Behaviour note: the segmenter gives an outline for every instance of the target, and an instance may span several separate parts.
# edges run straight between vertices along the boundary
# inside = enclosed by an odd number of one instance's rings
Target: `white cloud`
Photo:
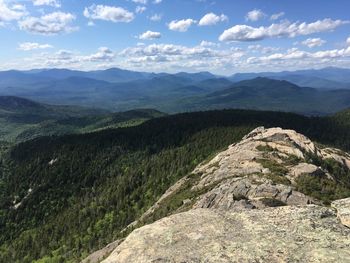
[[[221,69],[227,65],[232,66],[232,63],[236,63],[245,53],[240,50],[218,50],[201,46],[188,47],[180,45],[166,44],[151,44],[153,45],[132,47],[123,50],[119,55],[126,58],[125,64],[134,67],[148,68],[154,70],[164,71],[165,67],[169,70],[174,69],[182,69],[194,71],[195,70]]]
[[[46,58],[46,64],[53,66],[56,65],[64,66],[65,65],[74,65],[76,64],[81,65],[81,63],[88,63],[105,62],[109,62],[114,60],[115,58],[115,54],[113,51],[106,47],[100,47],[97,52],[89,55],[79,55],[72,52],[68,50],[60,50],[52,55],[47,55]]]
[[[19,22],[20,29],[33,33],[48,35],[50,35],[67,32],[71,32],[77,30],[77,27],[72,27],[71,24],[75,19],[74,15],[70,13],[58,12],[52,12],[54,13],[47,14],[40,17],[27,17]]]
[[[322,38],[309,38],[304,41],[300,43],[310,48],[318,47],[321,46],[326,43],[326,41],[321,39]]]
[[[10,6],[3,0],[0,0],[0,24],[6,22],[22,19],[21,18],[26,15],[26,11],[25,6],[17,4]]]
[[[156,22],[161,20],[162,19],[162,15],[160,14],[155,14],[150,17],[149,18],[150,20]]]
[[[248,50],[249,50],[254,53],[259,53],[266,54],[279,51],[281,48],[278,47],[264,46],[258,44],[256,45],[250,45],[248,46]]]
[[[132,0],[132,2],[140,4],[142,4],[146,5],[148,1],[146,0]]]
[[[180,56],[193,57],[191,58],[197,57],[199,58],[215,56],[219,56],[220,51],[215,51],[212,49],[199,46],[193,47],[191,48],[179,45],[167,44],[153,44],[148,46],[134,47],[128,48],[122,51],[121,55],[130,57],[145,56],[162,56],[173,57]]]
[[[315,52],[310,52],[302,51],[296,48],[289,49],[286,53],[278,53],[272,54],[268,56],[258,57],[252,57],[247,60],[251,63],[266,62],[280,61],[297,60],[307,63],[307,61],[321,62],[320,59],[330,59],[350,57],[350,47],[347,48],[321,51]]]
[[[151,3],[155,4],[159,4],[163,1],[161,0],[155,0]]]
[[[48,44],[41,44],[33,42],[24,42],[19,44],[18,49],[24,51],[29,51],[33,50],[42,49],[53,48],[53,46]]]
[[[139,38],[139,39],[146,40],[158,39],[161,38],[161,34],[160,32],[146,31],[146,32],[140,35]]]
[[[191,19],[184,19],[182,20],[175,20],[170,22],[168,26],[169,29],[175,31],[182,32],[186,32],[192,24],[198,23],[196,22],[198,21]]]
[[[8,69],[11,68],[23,69],[43,67],[58,67],[67,68],[90,69],[113,67],[119,67],[137,70],[142,70],[147,69],[147,71],[168,72],[188,71],[190,72],[208,70],[220,74],[231,74],[235,71],[243,72],[262,71],[276,71],[326,67],[331,66],[350,67],[350,46],[338,49],[309,52],[293,48],[285,51],[283,48],[270,47],[259,45],[250,45],[245,52],[242,48],[222,46],[220,48],[211,42],[203,42],[202,45],[193,46],[189,46],[169,44],[155,44],[147,45],[138,42],[137,46],[127,48],[120,52],[116,53],[105,46],[100,48],[95,53],[89,54],[83,54],[66,50],[62,50],[53,53],[45,52],[37,52],[29,53],[30,57],[15,59],[9,62],[3,63],[0,67]],[[252,52],[257,54],[252,57]]]
[[[203,40],[202,42],[201,40],[200,46],[205,47],[219,47],[220,45],[220,44],[208,41]]]
[[[198,24],[200,26],[206,26],[215,25],[220,22],[227,21],[228,19],[228,17],[226,15],[222,14],[220,16],[213,13],[209,13],[202,17]]]
[[[137,6],[135,10],[135,12],[140,14],[146,11],[147,8],[144,6]]]
[[[346,41],[347,44],[350,45],[350,37],[348,37]]]
[[[246,18],[247,21],[257,21],[265,17],[267,15],[265,14],[260,10],[256,9],[253,10],[247,13]]]
[[[21,4],[15,3],[17,4],[12,5],[12,7],[10,7],[14,10],[19,11],[26,11],[26,6]]]
[[[245,25],[236,25],[231,28],[226,30],[220,35],[219,40],[222,41],[253,41],[262,40],[267,38],[280,37],[294,37],[302,35],[308,35],[321,32],[331,31],[340,26],[349,23],[349,21],[336,20],[328,19],[324,19],[309,24],[304,22],[300,23],[296,22],[291,24],[288,20],[278,24],[273,24],[267,27],[262,26],[260,27],[253,27]]]
[[[272,14],[270,18],[272,20],[277,20],[285,15],[285,13],[283,12],[278,12],[280,13]]]
[[[115,59],[115,53],[107,47],[100,47],[96,53],[89,54],[83,55],[67,50],[60,50],[54,53],[48,53],[46,52],[33,54],[35,55],[24,59],[26,65],[22,66],[22,68],[34,68],[43,67],[48,68],[52,67],[73,68],[81,69],[83,68],[92,67],[96,68],[99,64],[96,63],[112,63]]]
[[[115,57],[115,55],[113,51],[106,47],[100,47],[96,53],[86,56],[84,56],[78,57],[79,60],[84,61],[94,62],[109,61],[113,61]]]
[[[84,9],[84,13],[83,11],[84,16],[90,19],[98,19],[107,21],[118,22],[127,22],[125,23],[131,22],[134,18],[134,14],[123,8],[119,7],[112,6],[98,5],[92,5],[89,7]]]
[[[59,8],[61,5],[59,1],[55,0],[33,0],[33,5],[36,6],[40,6],[44,5],[51,6]]]

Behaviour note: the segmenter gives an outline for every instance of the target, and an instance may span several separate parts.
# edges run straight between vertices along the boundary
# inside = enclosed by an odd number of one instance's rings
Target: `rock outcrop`
[[[329,185],[345,184],[343,179],[326,168],[334,164],[342,169],[342,177],[346,172],[350,177],[350,155],[337,149],[320,147],[304,136],[292,130],[284,130],[280,128],[266,129],[260,126],[243,138],[241,142],[231,145],[211,160],[200,165],[190,174],[177,182],[137,221],[129,226],[134,227],[147,224],[162,217],[159,221],[135,230],[121,243],[103,263],[142,262],[349,262],[350,254],[350,223],[350,199],[334,201],[331,208],[322,206],[325,198],[318,199],[303,190],[314,186],[301,187],[300,179],[322,180]]]
[[[349,262],[350,254],[350,230],[339,224],[335,214],[331,209],[317,206],[296,207],[288,206],[277,208],[270,208],[262,210],[245,210],[240,212],[205,209],[197,209],[164,218],[152,224],[140,228],[131,233],[127,238],[103,263],[156,262],[160,263],[197,262],[220,263],[243,262],[335,262],[342,263]]]
[[[348,199],[335,200],[337,201],[332,202],[332,207],[334,207],[337,211],[338,218],[339,218],[343,225],[344,225],[350,228],[350,198],[346,198]]]
[[[248,207],[253,208],[263,208],[269,206],[296,205],[307,205],[315,202],[313,199],[299,192],[294,190],[291,186],[287,186],[282,184],[275,184],[270,180],[256,176],[257,177],[248,177],[228,179],[221,183],[212,190],[199,197],[193,206],[193,208],[205,208],[224,209],[224,210],[241,208],[243,203],[246,209]]]

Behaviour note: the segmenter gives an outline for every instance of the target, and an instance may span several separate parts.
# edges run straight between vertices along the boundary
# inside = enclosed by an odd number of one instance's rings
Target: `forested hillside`
[[[239,140],[256,126],[292,128],[320,143],[350,150],[350,132],[347,121],[341,117],[313,118],[287,113],[234,110],[215,111],[179,114],[150,120],[138,126],[105,130],[89,134],[43,137],[19,144],[6,154],[2,163],[0,202],[0,262],[76,262],[91,252],[122,236],[120,231],[139,216],[156,201],[165,190],[180,178],[191,172],[194,167],[218,151]]]
[[[4,96],[0,96],[0,140],[14,142],[23,141],[46,135],[59,135],[75,133],[83,133],[110,128],[130,126],[139,124],[146,120],[157,117],[164,116],[165,114],[155,110],[147,109],[136,109],[125,112],[112,113],[108,111],[99,109],[73,106],[64,106],[44,104],[18,97]]]

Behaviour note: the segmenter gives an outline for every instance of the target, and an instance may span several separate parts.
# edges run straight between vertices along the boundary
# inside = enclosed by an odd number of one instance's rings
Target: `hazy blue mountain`
[[[179,72],[174,75],[176,76],[189,79],[193,81],[201,81],[209,79],[213,79],[217,76],[209,72],[203,72],[193,73]]]
[[[341,82],[345,82],[350,83],[350,69],[333,67],[329,67],[325,68],[316,70],[303,70],[295,71],[296,74],[311,76],[322,78],[335,81]]]
[[[47,76],[36,76],[31,74],[27,74],[23,72],[15,70],[10,70],[8,71],[0,71],[0,91],[3,91],[4,88],[27,88],[40,83],[47,82],[52,80],[53,79]]]
[[[177,74],[157,73],[149,73],[132,71],[115,68],[105,70],[83,71],[64,69],[38,69],[26,71],[6,71],[0,72],[0,95],[17,96],[23,97],[47,103],[62,104],[73,104],[87,106],[111,108],[118,110],[124,110],[128,100],[133,100],[127,109],[140,105],[139,101],[149,100],[149,98],[158,97],[169,97],[174,96],[181,97],[189,94],[185,91],[181,91],[181,87],[210,79],[216,76],[208,72],[190,73],[181,72]],[[214,85],[208,84],[215,90],[215,82]],[[120,101],[123,106],[118,107]]]
[[[325,79],[318,77],[310,76],[296,75],[290,74],[292,75],[286,75],[282,76],[270,77],[274,79],[285,80],[291,82],[299,86],[304,87],[310,87],[324,89],[350,89],[350,83],[344,83],[342,82]]]
[[[300,86],[304,86],[308,87],[328,89],[350,89],[350,69],[328,67],[323,69],[315,70],[300,70],[294,71],[272,72],[250,73],[239,73],[232,75],[229,79],[236,82],[248,79],[252,79],[258,77],[264,77],[285,80],[292,82]]]
[[[111,82],[123,82],[147,78],[152,76],[152,73],[147,73],[125,70],[117,68],[111,68],[104,70],[86,71],[82,71],[66,69],[47,69],[30,71],[26,73],[36,77],[47,77],[55,79],[63,79],[71,77],[81,77],[94,79],[106,81]]]
[[[339,73],[337,68],[330,68],[322,70],[299,71],[292,73],[283,72],[277,73],[258,73],[262,74],[273,74],[271,78],[261,77],[251,79],[256,73],[238,74],[229,79],[215,76],[208,72],[167,74],[168,73],[154,74],[113,69],[87,72],[59,69],[26,72],[12,71],[0,72],[0,95],[14,95],[45,103],[56,104],[77,105],[96,108],[103,108],[114,111],[123,111],[138,108],[152,108],[167,112],[180,112],[188,110],[197,110],[223,108],[241,108],[290,111],[311,114],[322,114],[331,113],[349,106],[349,95],[350,89],[345,89],[348,84],[305,74],[333,76]],[[124,79],[138,78],[136,80],[116,82],[111,82],[114,78],[120,80],[122,75]],[[231,80],[244,79],[249,78],[235,83]],[[348,70],[340,69],[343,75]],[[17,85],[5,86],[11,83],[15,83]],[[312,88],[316,86],[324,90]],[[107,78],[111,81],[102,80]]]
[[[64,69],[55,68],[51,69],[45,69],[39,70],[41,69],[24,72],[33,77],[44,77],[54,79],[63,79],[71,77],[86,77],[88,76],[88,72],[80,71],[76,70]]]
[[[226,88],[233,84],[233,82],[225,78],[211,78],[213,79],[208,79],[200,81],[194,84],[197,86],[211,92],[216,91],[221,89]]]
[[[332,113],[350,107],[350,90],[323,90],[311,88],[300,87],[287,81],[259,77],[251,80],[246,80],[233,84],[230,88],[214,92],[200,96],[193,96],[182,101],[178,101],[168,107],[172,110],[189,110],[191,111],[209,109],[240,108],[245,109],[270,110],[296,112],[306,114],[325,114]]]
[[[113,68],[105,70],[93,71],[88,72],[88,76],[92,78],[93,78],[110,82],[124,82],[142,79],[146,79],[154,76],[156,75],[152,73],[140,72],[125,70],[117,68]]]

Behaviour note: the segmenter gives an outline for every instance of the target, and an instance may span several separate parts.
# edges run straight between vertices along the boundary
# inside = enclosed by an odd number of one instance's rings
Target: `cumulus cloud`
[[[155,0],[151,3],[155,4],[159,4],[163,1],[161,0]]]
[[[256,9],[253,10],[247,13],[246,18],[247,21],[257,21],[265,17],[267,15],[265,14],[260,10]]]
[[[97,62],[106,61],[113,61],[115,57],[115,53],[113,51],[106,47],[100,47],[96,53],[86,56],[77,57],[78,60],[83,61]]]
[[[36,6],[42,6],[44,5],[51,6],[59,8],[61,5],[59,1],[55,0],[33,0],[33,5]]]
[[[11,21],[18,20],[25,16],[26,15],[26,11],[25,6],[17,4],[11,6],[7,4],[4,0],[0,0],[0,23],[8,22]]]
[[[271,25],[267,27],[262,26],[260,27],[253,27],[246,25],[236,25],[231,28],[226,30],[220,35],[219,40],[222,41],[253,41],[262,40],[267,38],[280,37],[294,37],[302,35],[309,35],[315,33],[331,31],[342,25],[350,23],[348,22],[350,21],[334,20],[328,18],[328,19],[321,20],[311,23],[297,23],[299,22],[292,23],[285,21],[281,23]]]
[[[139,39],[146,40],[158,39],[161,38],[161,33],[159,32],[147,31],[145,32],[139,36]]]
[[[162,19],[162,15],[160,14],[155,14],[150,17],[149,18],[150,20],[156,22],[161,20]]]
[[[186,32],[192,24],[198,23],[196,22],[198,21],[191,19],[184,19],[182,20],[176,20],[172,21],[168,24],[168,28],[171,30],[181,32]]]
[[[125,23],[131,22],[134,18],[134,14],[123,8],[119,7],[112,6],[98,5],[91,5],[90,7],[86,7],[83,12],[84,16],[90,19],[96,19],[115,22],[127,22]]]
[[[135,10],[136,13],[140,14],[146,11],[147,8],[144,6],[137,6]]]
[[[124,56],[133,57],[137,57],[144,56],[149,57],[156,56],[169,57],[184,56],[189,57],[200,56],[204,57],[211,56],[215,55],[215,51],[211,49],[198,46],[191,48],[179,45],[167,44],[151,44],[153,45],[134,47],[128,48],[119,53]]]
[[[220,47],[212,42],[207,42],[203,41],[200,45],[194,46],[189,46],[169,44],[153,44],[147,45],[140,43],[136,46],[127,48],[120,52],[116,53],[106,47],[101,47],[95,53],[82,55],[82,54],[66,50],[62,50],[53,53],[39,52],[30,53],[31,57],[23,58],[17,61],[16,68],[55,67],[84,68],[88,69],[101,67],[102,65],[112,67],[116,66],[139,70],[146,68],[150,71],[194,71],[209,70],[214,72],[232,74],[232,70],[242,71],[271,70],[275,71],[301,69],[303,68],[332,66],[347,66],[350,62],[350,45],[343,48],[310,52],[293,48],[286,50],[282,48],[271,47],[259,45],[250,45],[245,52],[242,48],[232,47],[228,48]],[[251,53],[257,53],[253,57]],[[2,68],[7,66],[3,63]],[[11,64],[13,69],[15,64]]]
[[[320,59],[328,59],[341,58],[350,57],[350,47],[340,49],[326,50],[315,52],[310,52],[302,51],[296,48],[289,49],[286,53],[275,53],[268,56],[256,57],[252,57],[248,59],[248,62],[256,63],[261,62],[285,61],[288,60],[304,60],[305,63],[308,60],[320,61]]]
[[[41,44],[33,42],[24,42],[19,44],[18,49],[24,51],[28,51],[40,49],[44,49],[53,48],[53,46],[48,44]]]
[[[209,13],[202,17],[198,24],[200,26],[206,26],[215,25],[220,22],[227,21],[228,19],[228,17],[226,15],[222,14],[220,16],[213,13]]]
[[[321,39],[322,38],[307,38],[309,39],[304,40],[306,41],[300,42],[304,45],[310,48],[318,47],[321,46],[326,43],[326,41]]]
[[[165,67],[169,68],[196,69],[201,70],[215,67],[216,68],[221,68],[228,64],[234,63],[240,59],[245,53],[240,50],[226,50],[224,51],[202,46],[189,47],[180,45],[166,44],[152,44],[152,45],[132,47],[126,49],[121,52],[120,56],[125,57],[127,64],[139,67],[145,67],[154,69],[158,66],[161,71]]]
[[[97,52],[89,55],[79,55],[72,52],[68,50],[60,50],[51,55],[47,55],[45,56],[46,62],[46,64],[51,65],[58,65],[62,66],[67,65],[73,65],[77,64],[81,65],[81,63],[87,63],[106,62],[110,62],[114,60],[115,58],[115,54],[113,51],[106,47],[100,47]]]
[[[272,14],[270,18],[272,20],[277,20],[285,15],[285,13],[283,12],[278,12],[280,13]]]
[[[350,45],[350,37],[348,37],[346,41],[347,44]]]
[[[77,27],[73,27],[71,24],[75,19],[74,15],[70,13],[58,12],[52,12],[54,13],[47,14],[40,17],[27,17],[20,21],[19,20],[19,25],[20,29],[33,33],[41,34],[46,35],[50,35],[67,32],[71,32],[77,30]]]
[[[163,59],[161,60],[172,61],[197,60],[203,60],[203,58],[210,60],[214,59],[225,58],[225,59],[235,57],[235,58],[240,57],[243,55],[241,51],[240,52],[229,50],[226,51],[218,50],[202,46],[188,47],[179,45],[167,44],[154,44],[146,46],[140,46],[128,48],[122,51],[119,55],[134,59],[136,58],[145,60],[147,59],[156,60]]]

